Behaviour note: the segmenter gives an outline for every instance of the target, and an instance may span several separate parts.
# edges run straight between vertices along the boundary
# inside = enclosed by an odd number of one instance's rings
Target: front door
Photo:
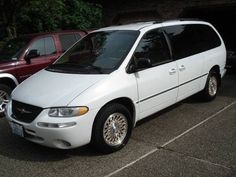
[[[139,105],[140,115],[139,120],[162,109],[176,102],[177,95],[178,89],[178,72],[176,62],[171,59],[170,52],[165,36],[161,29],[155,29],[146,33],[141,40],[133,56],[134,63],[143,58],[150,59],[152,66],[146,69],[142,69],[135,73],[136,78],[138,86],[139,99],[138,103]]]

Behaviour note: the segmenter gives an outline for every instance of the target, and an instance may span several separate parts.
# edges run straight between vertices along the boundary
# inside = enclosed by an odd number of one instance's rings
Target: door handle
[[[180,71],[182,71],[186,69],[184,65],[181,65],[179,68]]]
[[[176,69],[174,68],[173,68],[169,70],[169,74],[171,75],[176,73]]]

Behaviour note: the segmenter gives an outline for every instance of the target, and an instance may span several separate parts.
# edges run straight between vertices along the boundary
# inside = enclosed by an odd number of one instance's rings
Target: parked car
[[[228,50],[227,53],[226,68],[229,69],[236,70],[236,51],[232,50]]]
[[[214,27],[207,22],[175,20],[177,21],[139,23],[121,26],[107,27],[90,33],[71,48],[53,64],[26,80],[15,89],[12,94],[12,100],[7,104],[6,114],[13,133],[39,144],[55,148],[70,149],[90,143],[103,152],[114,152],[125,146],[130,138],[132,130],[136,122],[152,114],[186,98],[198,92],[202,92],[204,100],[213,100],[216,96],[221,80],[225,73],[226,53],[224,42]]]
[[[6,104],[9,100],[10,94],[13,89],[21,82],[33,74],[47,66],[52,63],[65,51],[73,44],[83,36],[87,33],[84,31],[66,31],[62,32],[56,32],[35,34],[27,35],[16,38],[9,41],[6,44],[0,51],[0,116],[3,116],[4,109]]]

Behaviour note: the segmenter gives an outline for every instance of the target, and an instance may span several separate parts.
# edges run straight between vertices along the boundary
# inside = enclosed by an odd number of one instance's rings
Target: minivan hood
[[[83,92],[88,88],[108,76],[104,74],[70,74],[53,72],[42,70],[35,74],[23,82],[13,91],[12,95],[12,99],[18,101],[29,104],[37,106],[44,108],[53,107],[67,106],[72,100]]]

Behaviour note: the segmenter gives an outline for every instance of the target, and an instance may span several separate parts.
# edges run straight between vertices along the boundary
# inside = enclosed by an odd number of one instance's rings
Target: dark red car
[[[62,32],[56,32],[35,34],[27,35],[17,38],[13,39],[6,43],[4,47],[0,49],[0,116],[4,116],[4,110],[5,106],[9,99],[11,91],[21,82],[33,74],[40,70],[44,68],[55,61],[61,54],[82,37],[88,33],[85,31],[66,31]]]

